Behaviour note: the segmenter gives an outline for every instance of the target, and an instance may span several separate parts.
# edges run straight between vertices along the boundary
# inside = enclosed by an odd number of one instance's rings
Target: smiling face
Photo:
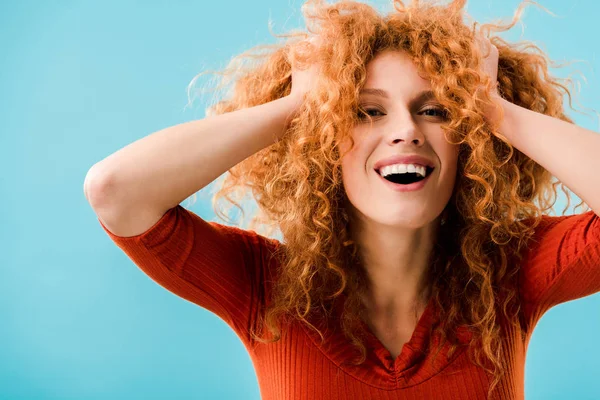
[[[427,95],[431,88],[430,82],[419,76],[416,67],[405,52],[385,51],[377,55],[367,66],[367,77],[358,106],[373,118],[372,127],[366,118],[355,126],[352,135],[355,142],[354,148],[342,158],[342,177],[349,203],[349,213],[364,223],[375,223],[390,227],[419,228],[431,223],[442,213],[452,194],[456,176],[459,146],[447,142],[440,125],[446,121],[442,107],[431,94]],[[431,161],[434,167],[421,189],[410,191],[397,191],[375,171],[375,165],[378,161],[397,155],[419,155]],[[387,92],[387,96],[371,92],[367,89],[380,89]],[[349,141],[342,146],[343,151],[349,147]]]

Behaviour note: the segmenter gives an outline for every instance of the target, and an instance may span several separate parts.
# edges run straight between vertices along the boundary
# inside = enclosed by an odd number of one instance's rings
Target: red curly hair
[[[456,0],[446,5],[394,2],[394,12],[382,17],[370,5],[349,0],[326,5],[323,0],[310,0],[302,7],[309,31],[275,36],[287,38],[285,44],[257,46],[271,51],[258,55],[249,51],[237,56],[224,72],[216,72],[234,83],[229,97],[209,108],[207,114],[222,114],[276,100],[290,94],[292,65],[302,65],[315,58],[323,63],[315,91],[306,93],[304,103],[289,123],[284,137],[230,169],[213,199],[216,214],[230,221],[215,205],[223,197],[244,212],[236,200],[241,200],[249,188],[260,209],[249,224],[252,229],[260,222],[270,227],[265,236],[279,228],[285,243],[277,254],[281,267],[261,323],[252,334],[256,340],[267,344],[281,339],[281,326],[296,318],[325,338],[309,318],[330,319],[337,301],[343,300],[340,320],[345,336],[357,347],[357,365],[367,358],[360,330],[367,311],[360,299],[367,287],[367,278],[357,256],[359,245],[351,240],[349,217],[344,205],[347,200],[342,183],[340,143],[350,138],[358,115],[358,94],[366,79],[366,64],[384,50],[406,51],[415,62],[420,75],[428,78],[439,103],[448,111],[448,119],[442,126],[448,141],[460,145],[456,181],[453,194],[445,209],[446,222],[441,225],[428,276],[434,303],[441,313],[441,342],[451,341],[450,355],[459,344],[455,334],[459,326],[467,327],[478,342],[473,361],[494,376],[489,394],[499,382],[505,366],[500,356],[502,347],[500,316],[519,327],[520,302],[516,279],[522,254],[542,214],[550,210],[557,199],[557,183],[546,169],[511,145],[484,117],[484,108],[491,104],[490,79],[481,72],[482,55],[474,39],[479,34],[486,35],[499,50],[498,91],[503,98],[524,108],[572,122],[563,112],[563,94],[571,95],[565,84],[571,80],[552,77],[548,72],[549,58],[536,46],[528,42],[510,44],[489,32],[503,32],[515,26],[526,2],[520,4],[510,24],[473,24],[470,29],[463,21],[465,0]],[[304,40],[312,34],[322,37],[322,45],[315,49]],[[270,339],[261,337],[265,326],[272,335]],[[243,66],[242,59],[256,61]],[[476,91],[482,84],[487,91]]]

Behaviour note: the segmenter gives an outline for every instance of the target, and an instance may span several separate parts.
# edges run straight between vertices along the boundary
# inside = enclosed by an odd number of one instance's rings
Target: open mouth
[[[418,182],[426,178],[433,172],[434,168],[432,167],[426,167],[426,176],[424,177],[417,173],[416,172],[402,173],[397,174],[393,173],[388,175],[383,178],[393,183],[402,185],[406,185]],[[379,174],[380,174],[380,170],[374,170]]]

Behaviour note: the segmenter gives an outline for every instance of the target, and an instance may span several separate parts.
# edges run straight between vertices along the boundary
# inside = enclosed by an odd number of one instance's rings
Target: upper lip
[[[378,171],[383,167],[388,165],[401,163],[404,164],[417,164],[433,168],[434,166],[433,162],[427,158],[419,155],[413,154],[415,155],[396,155],[377,161],[374,166],[374,169]]]

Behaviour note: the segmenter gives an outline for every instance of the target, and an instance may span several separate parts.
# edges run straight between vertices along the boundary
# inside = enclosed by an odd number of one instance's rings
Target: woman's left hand
[[[490,40],[481,34],[477,35],[477,41],[483,57],[483,62],[482,69],[484,73],[490,77],[492,84],[492,94],[497,94],[497,78],[499,55],[498,49],[492,44]]]
[[[492,86],[490,93],[492,101],[496,103],[502,99],[497,90],[498,83],[497,78],[499,55],[498,49],[493,45],[489,39],[484,37],[481,33],[477,35],[476,39],[482,54],[482,71],[490,77]],[[497,107],[487,105],[485,113],[488,120],[493,121],[499,119]]]

